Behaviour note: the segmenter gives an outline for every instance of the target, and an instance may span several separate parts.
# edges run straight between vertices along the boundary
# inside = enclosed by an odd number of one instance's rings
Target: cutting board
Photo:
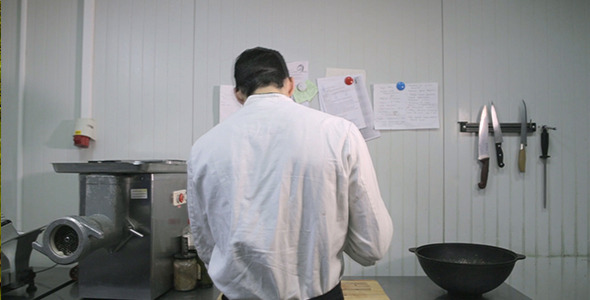
[[[366,299],[375,300],[389,300],[390,298],[386,295],[384,291],[378,282],[374,280],[341,280],[342,287],[345,300],[362,300]]]

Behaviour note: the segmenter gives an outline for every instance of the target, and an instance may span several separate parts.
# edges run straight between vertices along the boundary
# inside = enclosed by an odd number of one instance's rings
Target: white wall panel
[[[70,1],[28,1],[26,24],[27,29],[26,38],[25,82],[22,101],[23,116],[22,133],[23,152],[18,154],[22,156],[22,210],[23,228],[30,229],[42,226],[48,222],[65,214],[78,214],[77,180],[75,176],[63,175],[55,175],[51,163],[58,161],[69,161],[78,159],[72,145],[73,122],[77,105],[76,98],[79,94],[78,83],[78,62],[75,58],[78,54],[78,6]],[[70,186],[65,192],[59,186]]]
[[[143,1],[100,1],[96,2],[95,65],[94,117],[97,121],[99,136],[95,145],[94,159],[185,159],[191,144],[191,134],[193,101],[193,77],[194,3],[190,1],[149,2]]]
[[[586,1],[549,1],[445,1],[443,5],[445,105],[445,160],[457,163],[457,168],[445,166],[445,184],[458,177],[462,179],[457,187],[445,185],[445,240],[450,241],[455,239],[493,244],[527,255],[527,259],[518,263],[508,281],[535,299],[586,299],[588,295],[587,259],[588,255],[588,158],[577,151],[588,151],[588,123],[589,41],[590,32],[588,26],[589,6]],[[480,167],[477,161],[477,136],[473,134],[457,134],[453,124],[459,121],[477,122],[483,105],[495,102],[501,122],[519,122],[519,103],[522,98],[527,102],[529,117],[538,124],[539,130],[528,138],[526,173],[520,173],[516,166],[519,140],[518,135],[509,135],[504,138],[505,168],[501,169],[496,166],[494,151],[490,162],[490,179],[486,190],[477,189]],[[543,210],[543,164],[540,158],[540,125],[556,126],[559,130],[550,132],[550,147],[548,165],[548,208]]]

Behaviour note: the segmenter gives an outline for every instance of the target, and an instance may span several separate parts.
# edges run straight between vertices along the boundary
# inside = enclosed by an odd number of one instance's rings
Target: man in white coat
[[[293,92],[294,84],[281,54],[273,49],[254,48],[245,51],[236,59],[234,72],[236,95],[243,107],[198,139],[192,147],[188,163],[188,205],[191,228],[199,257],[204,261],[215,285],[224,295],[224,299],[343,299],[340,283],[344,268],[343,252],[362,265],[371,265],[384,256],[391,242],[393,231],[392,221],[381,197],[372,161],[364,139],[354,124],[346,120],[296,103],[290,98]]]

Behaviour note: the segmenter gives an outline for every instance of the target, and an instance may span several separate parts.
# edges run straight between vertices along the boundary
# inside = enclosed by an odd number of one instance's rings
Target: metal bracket
[[[469,123],[465,121],[459,121],[459,131],[462,132],[474,133],[478,133],[479,129],[479,123]],[[500,123],[500,127],[503,133],[516,133],[521,134],[521,123]],[[532,133],[536,131],[537,125],[531,121],[527,125],[527,133]],[[490,122],[488,129],[490,134],[493,134],[493,126]]]

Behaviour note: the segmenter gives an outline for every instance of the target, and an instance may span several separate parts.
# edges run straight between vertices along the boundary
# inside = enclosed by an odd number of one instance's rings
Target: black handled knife
[[[503,158],[504,156],[502,148],[503,137],[501,128],[496,112],[493,102],[491,104],[491,115],[494,133],[494,138],[496,151],[497,163],[500,168],[503,168],[505,164],[504,163]]]

